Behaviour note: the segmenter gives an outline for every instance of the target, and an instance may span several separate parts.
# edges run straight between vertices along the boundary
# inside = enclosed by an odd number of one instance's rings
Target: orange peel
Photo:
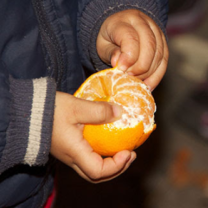
[[[156,105],[153,96],[145,84],[141,80],[134,76],[129,75],[115,68],[103,70],[93,74],[83,83],[75,93],[74,96],[80,98],[92,101],[101,101],[112,102],[122,106],[124,111],[121,118],[113,123],[101,124],[98,125],[86,124],[83,131],[83,136],[89,143],[95,152],[103,156],[113,156],[118,152],[124,150],[134,150],[144,143],[156,127],[154,120],[154,114],[156,110]]]

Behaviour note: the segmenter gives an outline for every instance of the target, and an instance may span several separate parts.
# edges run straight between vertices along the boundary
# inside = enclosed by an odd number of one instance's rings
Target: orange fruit
[[[134,76],[129,75],[119,70],[115,66],[115,68],[103,70],[93,74],[83,83],[75,93],[74,96],[80,98],[92,101],[102,101],[113,102],[123,107],[123,113],[121,119],[118,120],[112,123],[95,125],[90,124],[86,124],[83,131],[83,136],[90,144],[94,151],[103,156],[112,156],[116,153],[122,150],[133,150],[140,146],[149,136],[155,128],[154,119],[154,114],[156,110],[156,107],[154,99],[147,87],[141,80]]]

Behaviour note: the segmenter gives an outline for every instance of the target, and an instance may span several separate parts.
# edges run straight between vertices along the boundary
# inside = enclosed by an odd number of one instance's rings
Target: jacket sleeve
[[[12,78],[9,74],[3,62],[0,62],[0,135],[0,173],[1,173],[17,164],[27,164],[31,166],[36,165],[42,165],[47,162],[50,148],[53,118],[55,94],[56,90],[56,85],[54,80],[50,78],[43,78],[31,80],[20,80]]]
[[[100,28],[105,19],[111,15],[117,12],[128,9],[137,9],[143,12],[150,17],[156,22],[166,36],[166,29],[165,29],[167,22],[168,4],[168,0],[112,0],[108,1],[100,0],[81,0],[79,5],[78,20],[78,38],[80,41],[80,50],[83,51],[82,56],[82,60],[85,60],[85,63],[91,59],[94,65],[97,70],[109,67],[104,63],[100,59],[96,51],[96,39]]]

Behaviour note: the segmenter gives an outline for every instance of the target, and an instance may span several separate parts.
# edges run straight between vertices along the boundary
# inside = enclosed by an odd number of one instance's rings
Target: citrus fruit
[[[97,125],[87,124],[84,126],[83,135],[85,139],[89,142],[94,151],[103,156],[112,156],[116,153],[122,150],[133,150],[140,146],[149,136],[156,126],[154,123],[154,114],[156,110],[156,107],[154,99],[151,93],[143,82],[136,77],[123,72],[115,67],[110,69],[103,70],[93,74],[83,83],[75,93],[74,96],[80,98],[92,101],[103,101],[115,103],[123,107],[122,117],[118,120],[112,123],[102,124]]]

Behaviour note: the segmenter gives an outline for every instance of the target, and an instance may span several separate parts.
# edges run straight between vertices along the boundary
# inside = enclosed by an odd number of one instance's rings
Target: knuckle
[[[143,61],[142,61],[138,64],[139,74],[144,74],[148,72],[149,70],[149,64],[147,62]]]
[[[126,53],[127,60],[126,63],[128,63],[128,66],[131,66],[136,63],[137,59],[137,55],[136,57],[134,53],[131,52],[133,51],[130,51]]]
[[[157,56],[160,61],[163,57],[164,55],[163,45],[162,47],[162,45],[158,45],[157,50]]]
[[[140,74],[144,74],[148,72],[148,71],[147,67],[142,64],[139,66],[139,70]]]
[[[130,31],[126,33],[126,38],[129,38],[127,39],[133,42],[139,42],[139,38],[136,32],[134,31]]]
[[[153,32],[151,30],[148,35],[147,47],[153,51],[154,54],[156,50],[156,38]]]
[[[73,117],[77,119],[78,118],[80,113],[80,109],[78,105],[74,104],[72,108],[72,113]]]
[[[97,119],[98,122],[100,123],[104,123],[106,120],[108,116],[107,117],[108,112],[106,111],[108,111],[106,105],[103,103],[99,103],[99,104],[96,109],[95,114],[97,115],[95,115]]]

